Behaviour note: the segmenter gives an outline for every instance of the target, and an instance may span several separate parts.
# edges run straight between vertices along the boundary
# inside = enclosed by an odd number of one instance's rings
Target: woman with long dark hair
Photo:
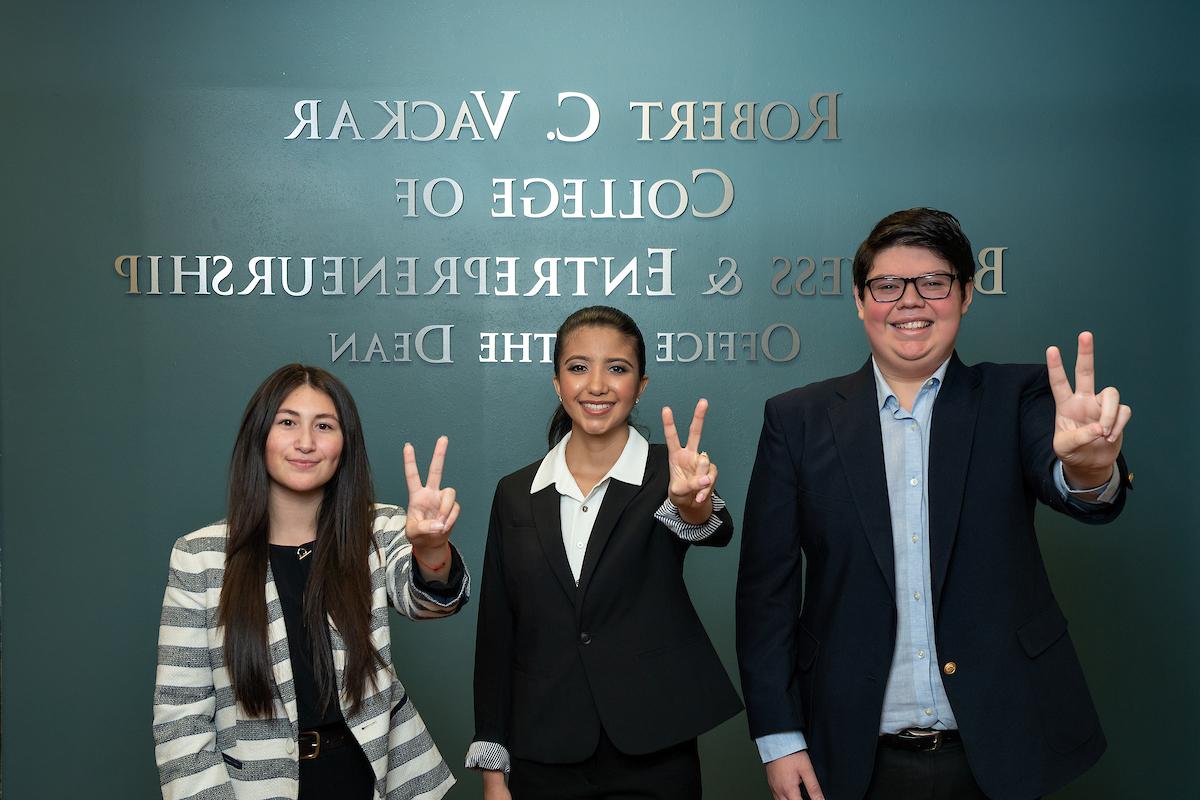
[[[455,614],[469,598],[469,579],[460,556],[447,539],[460,511],[452,488],[439,488],[448,440],[438,439],[425,484],[421,482],[412,445],[404,445],[404,462],[409,494],[408,509],[375,503],[363,433],[355,403],[343,384],[325,370],[292,363],[265,379],[246,407],[231,459],[228,518],[178,539],[173,548],[161,619],[154,707],[154,735],[163,797],[216,799],[279,798],[358,800],[442,797],[455,782],[392,667],[387,605],[416,620]]]
[[[732,538],[732,520],[714,490],[718,470],[699,446],[707,401],[698,401],[686,445],[679,442],[670,408],[662,409],[666,445],[649,445],[628,420],[646,385],[644,339],[634,320],[615,308],[596,306],[574,312],[559,328],[555,345],[553,386],[560,402],[550,424],[548,455],[499,481],[494,500],[485,554],[475,662],[475,737],[466,757],[467,766],[482,770],[485,800],[573,800],[585,798],[644,798],[656,800],[694,800],[702,795],[696,737],[737,713],[742,706],[694,609],[683,580],[683,560],[691,545],[724,546]]]

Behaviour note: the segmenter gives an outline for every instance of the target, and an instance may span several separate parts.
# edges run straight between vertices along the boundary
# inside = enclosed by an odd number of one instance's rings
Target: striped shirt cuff
[[[507,774],[510,769],[510,757],[506,748],[501,744],[490,742],[477,741],[471,743],[467,752],[464,766],[469,769],[502,771]]]
[[[655,513],[655,518],[672,530],[679,539],[693,543],[702,541],[710,537],[718,530],[723,522],[717,513],[725,508],[725,501],[715,492],[712,497],[712,514],[707,522],[699,525],[692,524],[683,520],[676,505],[668,497]]]

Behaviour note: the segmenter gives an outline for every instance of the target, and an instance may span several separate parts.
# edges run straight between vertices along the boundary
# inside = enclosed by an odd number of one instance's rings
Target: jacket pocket
[[[1034,698],[1039,707],[1049,746],[1062,753],[1069,752],[1090,740],[1099,727],[1099,720],[1092,702],[1078,657],[1067,631],[1067,622],[1056,602],[1052,601],[1017,630],[1017,638],[1030,661]]]
[[[801,508],[818,509],[836,513],[855,513],[855,505],[852,499],[837,497],[800,488],[798,492],[797,501]]]

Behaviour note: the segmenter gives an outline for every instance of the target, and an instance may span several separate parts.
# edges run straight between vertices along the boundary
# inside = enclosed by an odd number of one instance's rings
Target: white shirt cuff
[[[1057,460],[1053,474],[1055,485],[1064,499],[1072,499],[1080,502],[1096,504],[1109,504],[1113,502],[1120,489],[1120,473],[1117,464],[1113,464],[1111,476],[1106,484],[1090,489],[1070,489],[1066,482],[1062,461]]]

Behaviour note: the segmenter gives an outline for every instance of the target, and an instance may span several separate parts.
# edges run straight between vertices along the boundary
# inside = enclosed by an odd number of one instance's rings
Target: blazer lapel
[[[273,622],[268,622],[268,657],[272,659],[272,671],[275,683],[289,720],[294,726],[297,724],[298,712],[285,622],[281,612],[279,618]],[[265,595],[269,617],[272,604],[282,612],[277,587],[268,561]],[[274,653],[281,647],[285,657],[277,660]]]
[[[849,377],[840,393],[843,399],[842,404],[832,404],[828,412],[837,448],[868,542],[893,597],[895,593],[895,574],[889,498],[886,478],[877,394],[872,366],[869,359],[864,367]]]
[[[585,590],[596,568],[599,559],[624,511],[642,487],[611,478],[599,510],[587,545],[581,570],[580,584],[581,590]],[[648,460],[646,475],[643,481],[644,486],[650,484],[650,465]]]
[[[562,535],[559,494],[553,484],[531,495],[531,503],[534,520],[540,545],[553,573],[570,600],[574,603],[577,589],[564,548]]]
[[[974,434],[982,394],[978,370],[966,367],[954,353],[946,373],[944,384],[939,390],[932,416],[929,459],[929,540],[931,560],[931,585],[935,616],[939,609],[940,595],[957,534]]]

